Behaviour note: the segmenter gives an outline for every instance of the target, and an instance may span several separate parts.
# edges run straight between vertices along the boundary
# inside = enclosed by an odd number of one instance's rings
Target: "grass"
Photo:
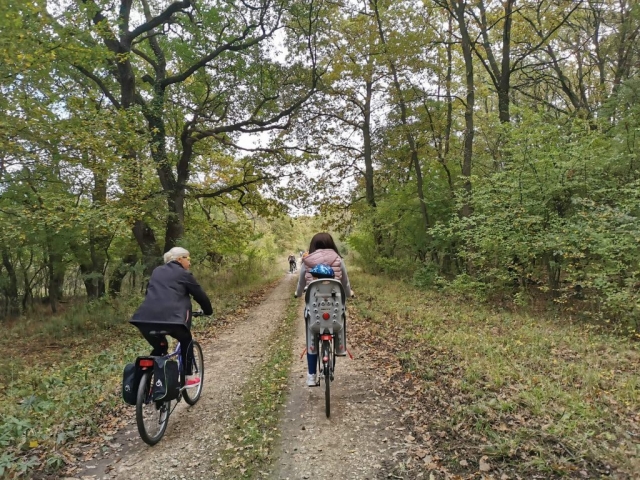
[[[282,408],[286,398],[286,389],[292,362],[292,346],[295,333],[295,323],[298,319],[298,301],[292,298],[288,305],[285,318],[268,339],[269,349],[265,362],[255,368],[243,394],[242,403],[229,431],[225,437],[230,444],[222,453],[220,465],[213,464],[218,477],[232,480],[239,479],[264,478],[271,462],[275,439],[279,434],[277,428]]]
[[[352,283],[357,287],[358,299],[353,303],[355,314],[353,331],[360,330],[363,343],[380,348],[380,342],[387,353],[394,356],[404,373],[419,385],[428,415],[430,431],[445,433],[435,436],[438,447],[455,470],[458,457],[488,455],[502,468],[527,476],[542,473],[547,478],[587,474],[591,478],[609,474],[619,478],[637,478],[640,474],[640,382],[638,378],[640,359],[638,344],[589,325],[570,322],[566,319],[539,317],[494,311],[481,304],[436,292],[419,290],[404,283],[354,272]]]
[[[118,410],[122,405],[119,388],[123,366],[142,352],[146,353],[150,348],[128,320],[143,298],[138,296],[89,304],[69,304],[58,316],[32,315],[6,327],[0,345],[5,354],[0,359],[0,451],[0,478],[30,475],[33,470],[54,471],[62,467],[68,459],[66,445],[69,441],[92,435],[101,421]],[[196,275],[211,298],[215,311],[213,319],[199,319],[195,321],[194,336],[199,337],[209,333],[229,315],[244,308],[252,302],[255,292],[273,280],[273,276],[256,274],[247,275],[240,284],[234,276],[222,276]]]

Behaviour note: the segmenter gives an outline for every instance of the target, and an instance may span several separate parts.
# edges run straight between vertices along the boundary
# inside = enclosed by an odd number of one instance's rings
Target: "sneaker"
[[[199,385],[201,381],[200,378],[192,378],[186,380],[186,384],[185,387],[188,388],[195,387]]]
[[[307,378],[307,386],[312,387],[316,386],[317,385],[316,380],[316,375],[314,374],[308,373]]]

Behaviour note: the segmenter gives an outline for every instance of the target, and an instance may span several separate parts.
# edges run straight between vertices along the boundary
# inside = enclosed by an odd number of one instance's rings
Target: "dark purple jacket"
[[[211,303],[204,291],[190,272],[182,267],[177,261],[172,261],[154,269],[148,284],[144,301],[134,314],[130,322],[134,324],[143,323],[152,323],[177,324],[184,325],[190,328],[191,324],[191,304],[190,295],[201,306],[205,315],[211,315],[213,311]]]

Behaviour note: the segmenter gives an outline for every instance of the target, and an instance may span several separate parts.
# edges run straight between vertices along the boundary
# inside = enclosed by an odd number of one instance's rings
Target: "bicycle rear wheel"
[[[193,351],[194,361],[193,365],[192,378],[198,378],[200,381],[197,387],[187,388],[183,389],[183,395],[186,403],[192,406],[199,400],[203,389],[204,375],[204,359],[202,349],[198,342],[194,340],[193,343]]]
[[[152,446],[158,443],[165,433],[171,411],[171,402],[154,402],[152,398],[152,388],[154,376],[152,371],[148,371],[143,374],[138,388],[136,406],[136,420],[139,433],[143,441],[149,445]]]
[[[330,394],[331,374],[331,370],[330,366],[332,362],[331,355],[331,346],[330,341],[324,340],[322,349],[323,365],[323,371],[325,386],[325,409],[326,417],[329,418],[330,416]],[[324,360],[325,356],[329,360],[325,362]]]

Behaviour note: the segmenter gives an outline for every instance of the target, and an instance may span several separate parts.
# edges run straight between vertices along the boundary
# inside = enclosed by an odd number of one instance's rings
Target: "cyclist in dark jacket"
[[[148,284],[144,301],[134,314],[129,322],[137,327],[152,347],[151,356],[159,356],[167,353],[167,340],[165,336],[150,335],[151,331],[163,330],[180,342],[183,366],[182,385],[198,384],[199,379],[185,380],[185,375],[191,375],[193,352],[191,329],[191,295],[201,307],[205,315],[211,315],[213,311],[210,300],[189,270],[190,266],[190,257],[188,251],[180,247],[174,247],[164,255],[165,264],[154,269]]]

